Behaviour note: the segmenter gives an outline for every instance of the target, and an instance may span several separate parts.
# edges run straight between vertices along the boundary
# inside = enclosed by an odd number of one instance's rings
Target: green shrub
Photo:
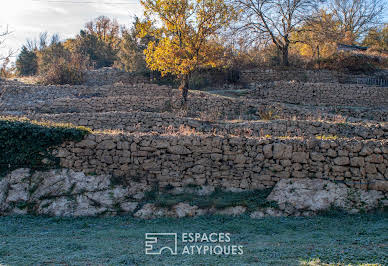
[[[140,46],[136,37],[135,32],[125,32],[123,35],[123,39],[120,45],[120,49],[117,55],[117,59],[115,62],[115,66],[120,69],[122,69],[128,72],[143,73],[147,72],[145,57],[143,51]]]
[[[64,124],[44,123],[23,119],[16,118],[0,117],[0,177],[17,168],[46,169],[59,167],[59,159],[53,156],[52,152],[55,147],[66,141],[81,141],[90,130],[83,127],[75,127],[70,124]]]
[[[36,52],[32,50],[28,50],[27,46],[23,46],[21,51],[16,61],[16,66],[18,74],[22,76],[34,75],[37,74],[38,69],[38,65]]]

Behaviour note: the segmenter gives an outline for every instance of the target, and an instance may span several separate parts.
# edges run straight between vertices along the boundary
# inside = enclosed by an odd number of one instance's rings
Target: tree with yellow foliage
[[[313,15],[307,20],[293,33],[291,38],[294,44],[294,46],[302,56],[309,56],[317,59],[318,63],[319,63],[321,57],[327,57],[336,52],[336,43],[344,36],[341,36],[341,31],[339,22],[335,20],[332,14],[328,13],[324,10],[320,10],[319,12]]]
[[[369,46],[368,47],[381,52],[385,51],[386,53],[388,50],[388,24],[386,24],[382,27],[374,28],[370,29],[368,33],[365,37],[362,44],[365,46]]]
[[[216,67],[221,61],[222,47],[212,40],[217,36],[218,32],[236,18],[236,13],[233,8],[227,5],[224,0],[142,0],[141,3],[145,11],[145,16],[147,20],[139,25],[139,37],[143,37],[147,35],[154,37],[154,40],[149,43],[145,52],[147,66],[152,70],[156,70],[161,72],[162,76],[169,73],[175,75],[181,80],[182,102],[184,106],[187,101],[190,74],[201,67]]]

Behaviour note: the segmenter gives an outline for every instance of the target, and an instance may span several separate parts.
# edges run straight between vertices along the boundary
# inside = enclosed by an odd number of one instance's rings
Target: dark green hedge
[[[26,119],[0,117],[0,177],[17,168],[46,169],[54,168],[59,166],[59,159],[50,154],[54,148],[66,141],[81,141],[90,130],[83,127],[75,127],[70,124],[56,124],[48,122],[44,123],[33,121]]]

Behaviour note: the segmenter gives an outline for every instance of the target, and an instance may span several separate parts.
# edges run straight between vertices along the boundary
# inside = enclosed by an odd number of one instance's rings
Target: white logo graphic
[[[173,255],[177,255],[177,233],[146,233],[145,236],[145,254],[150,255],[161,255],[164,250],[169,251]]]

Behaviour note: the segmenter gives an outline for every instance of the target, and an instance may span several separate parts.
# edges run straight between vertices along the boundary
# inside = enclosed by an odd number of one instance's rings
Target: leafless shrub
[[[278,116],[280,110],[277,108],[273,106],[264,106],[260,108],[259,107],[258,113],[260,117],[260,119],[265,120],[274,120],[279,118],[279,114]]]

